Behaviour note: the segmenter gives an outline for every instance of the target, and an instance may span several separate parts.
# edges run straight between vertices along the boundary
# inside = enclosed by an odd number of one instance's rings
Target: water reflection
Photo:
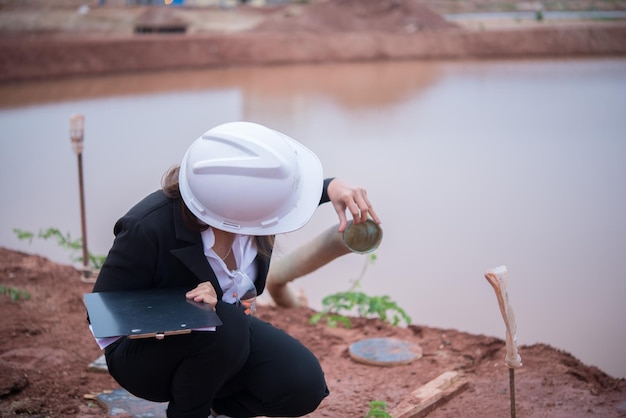
[[[509,269],[509,294],[517,316],[519,344],[543,342],[562,348],[616,376],[626,376],[622,355],[626,348],[621,318],[625,317],[626,214],[626,136],[626,59],[546,61],[390,63],[235,69],[109,77],[0,86],[0,167],[2,206],[0,245],[45,254],[65,263],[68,257],[44,244],[19,242],[10,231],[12,227],[34,230],[51,226],[79,235],[75,161],[69,145],[69,115],[77,111],[86,114],[85,175],[90,248],[97,253],[105,253],[112,241],[112,223],[138,199],[158,187],[161,174],[171,165],[178,162],[189,144],[209,127],[229,120],[250,119],[286,132],[314,150],[323,162],[327,174],[365,185],[383,220],[385,237],[363,280],[364,292],[391,295],[418,323],[504,337],[502,321],[493,293],[483,276],[484,270],[503,264]],[[363,266],[364,256],[349,255],[294,283],[296,289],[302,288],[315,308],[328,293],[346,290]],[[279,256],[337,222],[331,207],[324,206],[303,230],[279,238]]]
[[[434,63],[401,62],[397,63],[322,64],[318,65],[220,69],[173,72],[159,72],[140,74],[112,75],[94,78],[90,77],[0,85],[0,109],[37,104],[98,98],[130,96],[173,91],[198,91],[214,89],[241,89],[245,94],[280,100],[300,95],[317,95],[327,97],[344,106],[353,107],[366,107],[379,106],[401,101],[423,88],[435,82],[438,75],[438,65]]]

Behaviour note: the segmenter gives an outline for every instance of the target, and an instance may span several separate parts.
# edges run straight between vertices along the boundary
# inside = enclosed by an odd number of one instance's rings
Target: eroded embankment
[[[105,39],[93,37],[37,36],[4,36],[0,41],[0,82],[7,82],[55,78],[80,75],[98,75],[118,73],[232,66],[385,60],[549,57],[582,56],[613,56],[626,54],[626,24],[603,24],[544,28],[477,31],[458,29],[405,34],[359,33],[312,34],[306,33],[259,33],[247,32],[228,35],[149,35],[117,36]]]

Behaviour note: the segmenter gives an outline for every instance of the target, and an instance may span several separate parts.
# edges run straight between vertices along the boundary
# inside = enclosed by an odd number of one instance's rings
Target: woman
[[[251,284],[253,296],[264,291],[275,234],[290,232],[304,226],[320,203],[331,201],[340,218],[339,233],[347,226],[346,209],[350,211],[355,223],[363,222],[370,216],[379,223],[363,188],[352,187],[336,179],[323,179],[321,163],[311,151],[287,136],[258,124],[246,122],[232,122],[215,127],[193,142],[180,165],[164,175],[163,188],[144,198],[115,224],[115,240],[94,286],[93,292],[187,287],[187,299],[208,304],[215,309],[223,324],[212,329],[195,330],[188,334],[169,336],[161,340],[117,338],[96,340],[105,351],[109,372],[122,387],[139,397],[158,402],[168,402],[167,417],[203,417],[302,416],[316,409],[328,391],[319,362],[307,348],[284,332],[249,314],[254,307],[241,296],[246,283]]]

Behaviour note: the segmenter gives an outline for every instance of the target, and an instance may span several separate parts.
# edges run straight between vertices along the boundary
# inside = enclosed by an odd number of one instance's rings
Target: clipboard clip
[[[163,340],[166,336],[186,334],[191,333],[191,329],[184,330],[170,331],[159,332],[155,332],[139,334],[134,334],[128,335],[128,338],[131,339],[154,338],[158,340]]]

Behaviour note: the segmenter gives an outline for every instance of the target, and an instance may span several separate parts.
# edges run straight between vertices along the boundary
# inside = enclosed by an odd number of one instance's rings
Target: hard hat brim
[[[244,235],[273,235],[291,232],[301,228],[309,221],[319,204],[323,186],[323,170],[321,162],[313,152],[288,136],[276,131],[272,131],[283,139],[293,151],[297,160],[297,175],[299,179],[297,188],[298,196],[292,207],[271,223],[257,222],[259,223],[240,222],[236,219],[226,219],[208,211],[206,207],[197,207],[191,187],[186,175],[187,169],[187,156],[191,149],[187,153],[181,164],[179,179],[180,191],[185,204],[196,217],[203,222],[217,229]],[[247,122],[232,122],[232,123],[219,126],[207,132],[199,140],[206,135],[214,135],[223,126],[230,125],[231,130],[234,124],[244,129],[256,125],[255,129],[261,126]],[[216,195],[214,199],[220,199],[220,195]]]
[[[323,167],[317,155],[301,144],[288,137],[287,137],[298,154],[301,187],[302,191],[297,205],[285,216],[280,221],[272,231],[267,232],[259,231],[254,234],[258,235],[271,235],[292,232],[305,226],[312,216],[319,205],[322,193],[323,185]]]

